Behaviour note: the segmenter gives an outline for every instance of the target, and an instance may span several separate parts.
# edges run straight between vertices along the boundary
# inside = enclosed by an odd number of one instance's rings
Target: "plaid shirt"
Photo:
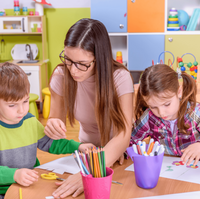
[[[190,115],[185,113],[184,118],[185,124],[189,124],[189,128],[187,131],[187,135],[180,132],[178,128],[174,128],[177,130],[174,132],[172,132],[170,126],[170,122],[162,119],[154,115],[150,109],[147,109],[140,118],[136,121],[134,125],[135,127],[132,133],[130,142],[130,146],[135,143],[135,144],[140,140],[142,140],[148,136],[151,136],[154,140],[159,142],[159,143],[164,145],[165,149],[165,154],[175,155],[177,156],[181,156],[182,154],[181,150],[185,148],[189,145],[198,141],[200,141],[200,104],[197,103],[195,108]],[[190,107],[190,104],[188,102],[187,109],[187,111]],[[177,127],[177,120],[175,124]]]

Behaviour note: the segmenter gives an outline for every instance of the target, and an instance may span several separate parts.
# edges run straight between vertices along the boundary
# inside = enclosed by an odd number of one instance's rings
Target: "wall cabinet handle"
[[[119,25],[120,29],[123,29],[125,27],[123,26],[125,25],[121,24]]]
[[[131,0],[132,3],[135,3],[135,0]]]
[[[168,38],[169,42],[172,42],[173,40],[173,38]]]
[[[24,18],[22,18],[22,28],[23,32],[25,32],[24,25]]]
[[[25,74],[28,76],[32,75],[31,74],[31,72]]]

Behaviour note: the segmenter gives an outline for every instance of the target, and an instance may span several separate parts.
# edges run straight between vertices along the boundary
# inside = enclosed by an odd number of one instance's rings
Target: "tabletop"
[[[130,171],[125,171],[125,168],[132,164],[131,158],[127,160],[125,160],[124,164],[120,166],[117,162],[112,168],[114,172],[112,180],[114,180],[123,183],[123,185],[112,184],[111,188],[111,192],[110,199],[121,199],[121,198],[125,199],[141,197],[154,196],[169,194],[188,192],[196,191],[200,191],[200,184],[198,184],[182,181],[165,178],[159,177],[158,183],[156,187],[152,189],[143,189],[137,186],[135,180],[134,172]],[[56,180],[48,180],[39,178],[38,182],[33,183],[33,185],[26,187],[16,184],[11,185],[6,194],[5,199],[14,199],[12,198],[19,199],[19,189],[21,186],[22,190],[23,199],[45,199],[46,196],[51,196],[53,191],[58,187],[54,184]],[[44,173],[48,173],[50,172],[40,169],[36,169],[40,174]],[[57,174],[60,178],[67,178],[70,174],[66,174],[61,175]],[[76,199],[84,199],[84,192]],[[74,198],[70,196],[66,199],[71,199]]]

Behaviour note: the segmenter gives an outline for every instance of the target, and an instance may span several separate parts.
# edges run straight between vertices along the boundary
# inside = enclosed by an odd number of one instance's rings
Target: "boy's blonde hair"
[[[17,101],[21,99],[27,95],[29,95],[30,89],[30,84],[28,80],[28,78],[25,72],[18,66],[14,64],[8,63],[10,62],[6,62],[2,64],[0,64],[0,99],[2,99],[6,101]]]

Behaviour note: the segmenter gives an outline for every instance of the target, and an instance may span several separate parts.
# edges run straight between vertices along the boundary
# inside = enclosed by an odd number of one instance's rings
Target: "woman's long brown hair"
[[[98,126],[101,136],[101,144],[104,145],[109,141],[111,128],[115,129],[117,134],[122,131],[126,131],[126,119],[120,106],[119,100],[114,83],[113,75],[114,71],[121,68],[127,70],[123,65],[113,60],[111,46],[109,36],[105,27],[102,23],[96,20],[90,19],[81,19],[70,28],[66,36],[64,44],[65,47],[77,47],[85,50],[92,53],[95,58],[95,82],[96,86],[95,105],[95,113]],[[76,97],[77,87],[77,82],[73,80],[70,73],[66,66],[64,70],[65,84],[65,109],[71,125],[73,125],[75,121],[74,116],[74,106]]]
[[[143,113],[148,107],[143,97],[148,98],[152,96],[153,95],[157,95],[164,92],[171,92],[177,95],[178,94],[179,84],[178,77],[178,73],[168,66],[163,64],[157,64],[159,65],[154,65],[145,69],[145,70],[141,77],[140,84],[136,100],[135,113],[136,119],[139,119]],[[197,89],[195,80],[189,75],[187,73],[183,72],[181,74],[183,80],[182,87],[183,91],[182,92],[182,98],[180,102],[180,105],[178,113],[178,124],[179,131],[185,134],[187,134],[186,130],[189,128],[184,122],[184,116],[186,113],[187,107],[187,103],[190,102],[191,106],[187,113],[191,114],[191,111],[195,109],[196,103],[196,97]]]

